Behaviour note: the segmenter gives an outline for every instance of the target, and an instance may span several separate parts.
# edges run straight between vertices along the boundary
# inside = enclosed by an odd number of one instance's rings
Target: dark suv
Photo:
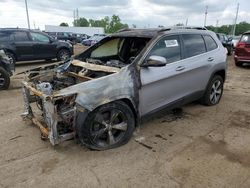
[[[228,55],[231,55],[233,51],[233,49],[232,38],[228,37],[226,34],[220,33],[216,33],[216,34],[218,38],[226,49],[227,49],[228,53]]]
[[[25,29],[0,29],[0,49],[4,49],[7,55],[10,59],[11,63],[15,63],[16,61],[29,60],[37,60],[44,59],[49,60],[55,58],[59,60],[64,60],[70,57],[73,53],[73,48],[71,44],[53,39],[53,38],[42,32]]]

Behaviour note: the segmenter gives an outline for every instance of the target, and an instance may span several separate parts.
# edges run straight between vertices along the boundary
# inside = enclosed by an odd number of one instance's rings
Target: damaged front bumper
[[[61,99],[54,99],[53,97],[46,95],[30,85],[29,84],[28,82],[23,81],[22,84],[23,85],[22,90],[24,101],[24,112],[21,116],[25,119],[30,119],[40,130],[43,138],[48,138],[50,141],[52,145],[56,145],[66,140],[67,140],[71,139],[75,137],[75,133],[74,129],[76,113],[76,108],[75,106],[71,108],[67,109],[62,112],[58,112],[57,106],[55,102]],[[71,117],[71,119],[72,127],[69,128],[70,131],[60,133],[60,123],[64,121],[66,117]],[[31,105],[32,103],[36,103],[38,97],[41,102],[42,110],[42,114],[39,119],[39,116],[33,115],[35,114],[32,109]]]

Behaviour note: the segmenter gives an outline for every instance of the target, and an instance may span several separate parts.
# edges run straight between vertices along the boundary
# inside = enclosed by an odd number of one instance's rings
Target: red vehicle
[[[250,31],[243,33],[235,49],[235,56],[234,54],[235,64],[237,66],[242,66],[244,62],[245,63],[250,63]]]

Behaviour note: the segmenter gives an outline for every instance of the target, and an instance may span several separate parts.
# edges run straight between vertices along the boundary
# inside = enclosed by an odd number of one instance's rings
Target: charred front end
[[[56,145],[65,140],[72,139],[75,135],[76,102],[77,93],[80,91],[65,92],[64,94],[63,90],[71,87],[81,85],[81,83],[87,82],[99,78],[118,72],[120,68],[110,67],[88,63],[77,60],[73,60],[60,65],[58,64],[34,69],[28,72],[28,80],[22,82],[23,86],[22,90],[24,99],[24,112],[21,116],[25,119],[29,119],[41,129],[42,138],[49,139],[52,145]]]

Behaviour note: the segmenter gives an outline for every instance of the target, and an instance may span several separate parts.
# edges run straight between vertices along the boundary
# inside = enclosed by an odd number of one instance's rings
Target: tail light
[[[239,48],[244,48],[246,44],[245,42],[239,42],[236,47]]]

